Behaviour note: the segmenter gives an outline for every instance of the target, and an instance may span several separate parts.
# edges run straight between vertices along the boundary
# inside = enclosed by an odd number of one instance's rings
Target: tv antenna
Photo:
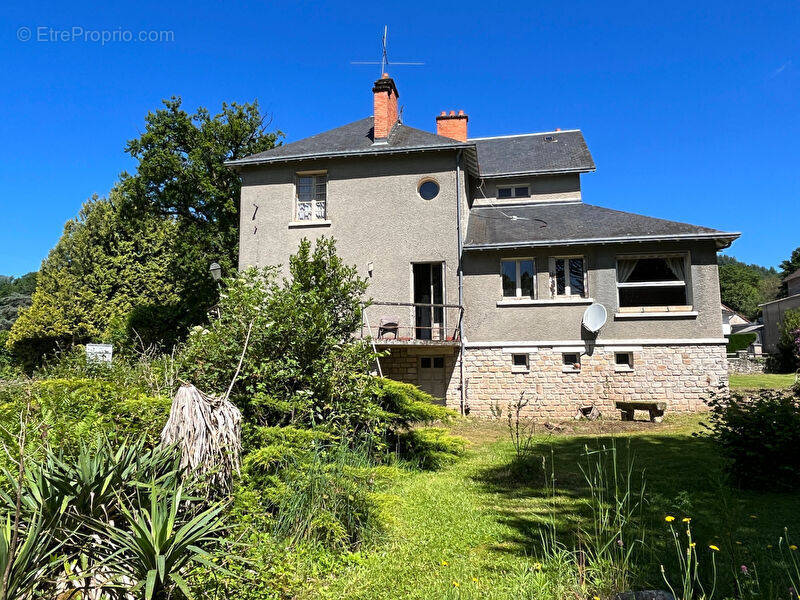
[[[387,72],[387,67],[390,65],[395,66],[399,65],[406,66],[424,66],[426,63],[417,61],[407,62],[401,62],[389,61],[387,51],[388,26],[385,26],[382,38],[382,52],[380,61],[351,61],[351,64],[358,65],[380,65],[380,76]]]

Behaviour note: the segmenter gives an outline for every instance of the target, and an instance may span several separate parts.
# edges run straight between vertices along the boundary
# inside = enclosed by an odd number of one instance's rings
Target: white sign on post
[[[98,362],[111,363],[112,361],[113,347],[111,344],[86,344],[86,353],[87,361],[92,362]]]

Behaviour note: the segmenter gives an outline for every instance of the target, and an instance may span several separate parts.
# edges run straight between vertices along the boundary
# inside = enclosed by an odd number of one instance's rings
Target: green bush
[[[420,428],[403,432],[399,437],[398,444],[401,455],[407,460],[422,469],[435,470],[452,463],[465,452],[466,440],[459,436],[453,436],[444,428]]]
[[[755,395],[747,396],[735,394],[729,397],[716,397],[709,402],[711,408],[709,430],[712,438],[719,443],[728,460],[728,474],[731,482],[743,488],[760,489],[793,490],[800,489],[800,397],[796,391],[792,394],[769,390],[762,390]]]
[[[777,347],[777,353],[773,356],[774,365],[773,363],[774,370],[781,372],[792,372],[798,369],[800,365],[800,357],[798,356],[797,337],[797,333],[800,328],[800,308],[786,311],[780,324],[779,337]]]
[[[741,350],[746,350],[756,339],[757,335],[754,333],[742,333],[740,334],[731,334],[728,339],[726,350],[728,354],[734,354]]]
[[[152,397],[135,388],[118,385],[112,382],[95,379],[56,379],[52,380],[35,380],[0,387],[0,424],[5,430],[13,433],[19,429],[19,414],[29,398],[31,405],[31,422],[36,427],[35,438],[47,442],[52,448],[59,449],[70,455],[76,452],[81,443],[94,445],[106,439],[116,444],[125,439],[143,439],[150,445],[157,443],[160,433],[168,417],[171,399],[163,397]]]

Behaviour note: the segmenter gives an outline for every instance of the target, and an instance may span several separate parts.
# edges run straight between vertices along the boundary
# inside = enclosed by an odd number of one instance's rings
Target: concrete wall
[[[675,339],[722,338],[722,328],[716,250],[713,241],[690,244],[667,243],[659,244],[629,244],[508,251],[471,251],[464,257],[465,337],[470,342],[553,340],[582,340],[581,318],[590,300],[565,303],[560,300],[549,302],[549,256],[581,254],[586,257],[588,268],[588,295],[591,300],[603,304],[608,312],[608,321],[597,340],[654,339]],[[622,254],[689,251],[691,263],[688,285],[688,298],[698,316],[617,318],[616,256]],[[526,306],[498,306],[498,301],[503,301],[500,272],[500,260],[515,257],[532,257],[536,259],[538,297],[545,302]]]
[[[312,161],[271,167],[255,167],[243,169],[242,210],[240,233],[240,267],[286,264],[303,237],[314,239],[322,235],[336,237],[339,254],[348,263],[356,265],[360,274],[367,278],[367,263],[374,263],[368,294],[375,300],[406,302],[412,301],[411,262],[445,262],[445,285],[446,303],[457,303],[457,257],[455,152],[438,152],[398,157],[366,158],[361,160]],[[297,171],[327,170],[327,225],[294,224],[294,181]],[[439,196],[429,201],[422,199],[416,191],[422,178],[435,178],[440,186]],[[462,173],[462,204],[466,206],[466,190]]]
[[[563,175],[551,175],[529,176],[513,178],[478,180],[471,182],[470,190],[473,206],[502,205],[530,202],[550,202],[562,200],[581,200],[580,174],[565,174]],[[520,186],[528,185],[531,194],[529,198],[498,199],[497,187]]]
[[[777,352],[777,345],[779,340],[780,328],[785,312],[789,310],[800,308],[800,295],[796,295],[763,305],[763,319],[764,327],[762,331],[763,339],[763,351],[767,353],[772,353]]]

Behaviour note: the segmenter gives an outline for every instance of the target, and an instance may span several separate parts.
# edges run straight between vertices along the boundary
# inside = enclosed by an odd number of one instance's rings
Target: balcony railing
[[[459,335],[460,323],[463,316],[463,309],[460,305],[446,304],[389,302],[375,301],[364,307],[361,338],[371,338],[375,344],[406,344],[457,345],[460,341]]]

